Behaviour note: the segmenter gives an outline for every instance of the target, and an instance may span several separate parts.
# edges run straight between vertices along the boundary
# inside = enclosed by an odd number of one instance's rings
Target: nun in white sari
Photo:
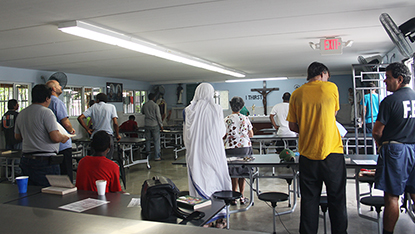
[[[232,190],[231,181],[228,170],[223,140],[226,130],[223,120],[223,111],[221,107],[214,103],[214,89],[212,85],[208,83],[201,83],[196,89],[194,97],[189,106],[185,108],[184,137],[184,141],[186,149],[186,157],[188,173],[189,189],[189,195],[209,199],[214,192],[225,190]]]

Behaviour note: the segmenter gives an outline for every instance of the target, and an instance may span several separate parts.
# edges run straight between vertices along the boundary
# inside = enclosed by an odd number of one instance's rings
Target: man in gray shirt
[[[150,93],[148,96],[149,101],[144,104],[140,112],[145,115],[145,124],[146,146],[146,151],[150,151],[150,142],[152,136],[155,150],[154,160],[157,161],[161,160],[160,149],[160,130],[163,130],[162,120],[159,107],[155,102],[156,95],[154,93]]]
[[[70,137],[61,134],[58,130],[58,127],[55,115],[48,107],[51,101],[51,90],[43,84],[37,84],[32,90],[32,104],[20,112],[16,121],[15,130],[15,138],[20,141],[23,141],[22,148],[23,155],[21,159],[20,165],[23,174],[29,176],[29,184],[41,186],[49,186],[49,183],[45,175],[59,175],[60,171],[59,162],[54,162],[55,157],[59,149],[59,143],[65,143]]]

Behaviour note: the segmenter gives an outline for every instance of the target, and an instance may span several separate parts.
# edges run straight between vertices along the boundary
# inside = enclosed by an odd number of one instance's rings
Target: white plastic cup
[[[106,186],[107,182],[106,180],[97,180],[96,183],[98,195],[105,195],[106,190]]]

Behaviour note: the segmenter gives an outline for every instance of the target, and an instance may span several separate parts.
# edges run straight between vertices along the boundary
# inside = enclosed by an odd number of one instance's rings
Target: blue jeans
[[[49,160],[27,159],[29,158],[22,157],[20,163],[20,167],[22,170],[22,174],[28,176],[29,176],[29,185],[43,186],[45,187],[50,186],[50,185],[46,177],[46,175],[60,175],[60,169],[59,164],[51,165],[50,166]]]
[[[150,141],[153,136],[153,141],[155,153],[154,159],[158,159],[161,157],[160,150],[160,128],[157,124],[157,126],[146,126],[145,129],[146,147],[146,151],[148,151],[149,152],[151,148],[151,143]]]

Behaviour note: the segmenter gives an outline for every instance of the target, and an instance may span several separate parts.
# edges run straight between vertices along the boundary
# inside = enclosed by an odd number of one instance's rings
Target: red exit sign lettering
[[[340,45],[341,47],[341,42],[340,43],[338,38],[334,38],[336,39],[325,39],[324,42],[324,50],[335,50],[339,49]],[[341,39],[339,40],[341,41]]]
[[[324,39],[320,39],[320,51],[321,55],[329,55],[342,54],[343,45],[342,43],[342,39],[340,38],[328,38]]]

